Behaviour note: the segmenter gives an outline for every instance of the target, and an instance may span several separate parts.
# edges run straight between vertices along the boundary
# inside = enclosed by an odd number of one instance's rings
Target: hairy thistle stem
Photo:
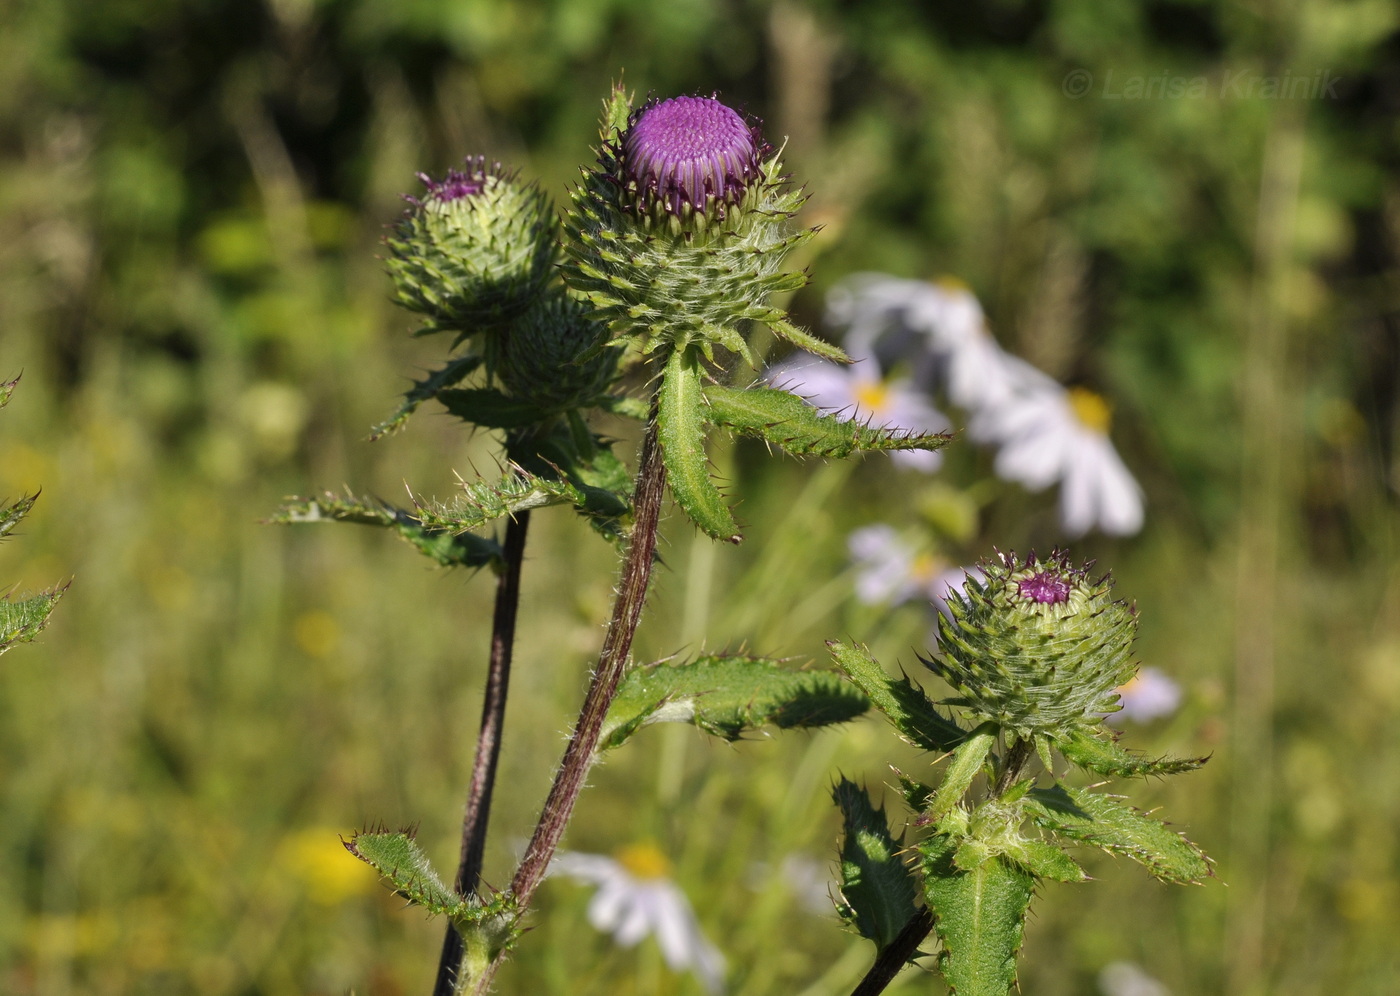
[[[466,896],[476,891],[482,868],[485,843],[502,735],[512,659],[520,588],[520,577],[531,512],[527,510],[508,520],[503,547],[502,566],[497,580],[489,665],[474,763],[464,813],[459,864],[454,884],[457,893]],[[448,923],[432,996],[453,996],[464,950],[463,941],[454,925]]]
[[[874,964],[852,992],[850,996],[879,996],[905,966],[932,929],[934,921],[932,912],[926,907],[918,910],[901,931],[879,954]]]
[[[1025,739],[1017,739],[1008,748],[1004,762],[999,774],[992,795],[999,798],[1006,793],[1017,780],[1026,764],[1035,750],[1032,741]]]
[[[657,414],[659,393],[653,396],[634,493],[634,523],[628,548],[621,570],[614,607],[585,701],[531,840],[510,887],[520,910],[527,909],[561,840],[594,759],[601,729],[629,658],[631,644],[641,616],[655,553],[660,511],[665,488],[666,471],[658,435]],[[472,993],[483,994],[489,989],[499,958],[475,978]]]

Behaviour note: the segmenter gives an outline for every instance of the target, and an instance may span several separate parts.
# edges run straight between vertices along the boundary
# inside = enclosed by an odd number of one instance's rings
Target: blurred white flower
[[[1117,689],[1120,699],[1121,710],[1108,715],[1108,722],[1130,720],[1136,722],[1147,722],[1173,713],[1180,705],[1182,692],[1178,684],[1158,669],[1151,667],[1144,667],[1128,682]]]
[[[1100,991],[1104,996],[1170,996],[1170,990],[1158,980],[1149,975],[1136,964],[1121,961],[1110,963],[1100,972],[1098,983]]]
[[[721,953],[703,936],[688,898],[669,877],[669,862],[654,845],[644,843],[627,846],[614,857],[561,851],[552,861],[549,870],[598,886],[587,908],[588,921],[598,930],[611,934],[619,946],[633,947],[649,934],[654,934],[667,965],[674,971],[692,970],[710,993],[722,992],[725,961]]]
[[[982,307],[966,285],[950,277],[931,283],[863,272],[839,282],[827,296],[829,322],[847,327],[847,347],[876,355],[888,363],[899,359],[909,364],[924,387],[941,382],[951,402],[971,412],[1002,403],[1013,393],[1013,382],[1024,362],[1003,352],[988,329]]]
[[[805,354],[781,362],[768,370],[764,379],[771,384],[801,396],[818,409],[835,413],[843,420],[856,419],[880,427],[899,429],[912,433],[937,433],[952,429],[949,420],[929,403],[925,394],[908,378],[884,378],[874,355],[861,349],[849,350],[856,363],[841,365]],[[890,451],[890,458],[901,465],[928,472],[936,470],[941,465],[941,453],[921,450]]]
[[[828,317],[835,323],[847,326],[846,345],[851,354],[910,364],[925,386],[941,385],[949,400],[970,414],[969,435],[977,442],[1000,447],[995,466],[998,475],[1037,491],[1059,481],[1062,529],[1072,538],[1095,528],[1114,536],[1136,533],[1143,523],[1143,493],[1108,438],[1109,408],[1102,398],[1082,388],[1068,389],[1023,360],[1003,351],[989,331],[982,308],[970,289],[953,279],[930,283],[867,273],[845,279],[828,295]],[[821,408],[855,403],[849,386],[842,392],[831,391],[831,401],[813,399]]]
[[[802,908],[815,915],[831,915],[834,908],[832,897],[836,889],[831,873],[830,862],[822,861],[807,855],[793,853],[784,857],[779,870],[781,877]]]
[[[1074,538],[1094,528],[1111,535],[1127,535],[1137,532],[1143,524],[1143,498],[1141,489],[1116,452],[1107,434],[1110,417],[1109,407],[1100,396],[1082,388],[1065,389],[1032,368],[1018,379],[1017,396],[1000,406],[975,413],[968,430],[975,440],[1000,444],[994,467],[998,475],[1037,491],[1060,481],[1060,523],[1067,534]]]
[[[980,569],[953,566],[927,552],[919,553],[892,527],[886,524],[875,524],[854,530],[847,538],[848,551],[856,569],[856,595],[865,604],[899,604],[919,598],[928,599],[937,609],[944,610],[950,589],[961,592],[968,576],[982,577]]]

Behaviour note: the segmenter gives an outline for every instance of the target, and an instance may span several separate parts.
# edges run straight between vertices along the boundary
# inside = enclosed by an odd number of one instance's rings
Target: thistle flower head
[[[1112,579],[1106,575],[1096,579],[1089,574],[1093,563],[1077,566],[1063,550],[1042,559],[1033,554],[1022,560],[1013,553],[983,564],[984,579],[970,579],[962,591],[949,592],[948,615],[939,619],[940,658],[925,662],[961,695],[951,703],[964,706],[979,717],[999,723],[1008,733],[1024,738],[1040,735],[1056,738],[1075,728],[1098,724],[1103,714],[1117,710],[1117,688],[1131,678],[1137,667],[1130,656],[1137,616],[1129,604],[1111,599]]]
[[[646,352],[661,346],[686,349],[694,345],[709,356],[716,345],[749,357],[741,330],[752,322],[764,323],[779,337],[836,359],[845,355],[794,327],[785,312],[768,304],[769,296],[804,286],[806,275],[783,270],[784,257],[813,236],[815,231],[795,228],[790,221],[806,200],[803,192],[789,188],[778,160],[743,116],[712,97],[683,96],[652,102],[634,111],[627,95],[618,89],[606,106],[598,165],[584,170],[583,181],[572,193],[574,208],[566,220],[568,260],[563,271],[566,282],[593,306],[594,315],[610,327],[615,337],[635,339]]]
[[[429,175],[420,172],[416,175],[425,188],[425,200],[443,204],[480,194],[486,187],[486,176],[479,161],[470,172],[455,170],[449,170],[442,180],[434,180]],[[424,206],[419,199],[405,195],[405,200],[418,207]]]
[[[726,206],[739,203],[750,184],[757,178],[762,142],[757,130],[735,111],[714,98],[682,96],[651,103],[633,114],[621,142],[621,169],[626,182],[637,190],[646,209],[656,205],[678,218],[688,211],[717,211],[722,216]]]
[[[532,186],[522,185],[514,176],[478,157],[466,161],[464,170],[451,170],[440,181],[419,173],[425,191],[419,196],[404,197],[410,206],[386,238],[387,267],[395,283],[399,304],[428,318],[427,331],[453,330],[461,339],[477,333],[490,332],[524,311],[552,274],[556,251],[554,215],[548,199]]]

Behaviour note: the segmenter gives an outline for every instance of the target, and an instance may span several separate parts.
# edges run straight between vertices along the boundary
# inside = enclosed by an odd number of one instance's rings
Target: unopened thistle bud
[[[602,345],[606,330],[588,317],[590,307],[558,289],[539,298],[514,324],[502,341],[498,355],[498,376],[509,394],[527,400],[548,413],[595,405],[607,392],[617,374],[620,348]]]
[[[650,102],[634,112],[619,90],[605,114],[605,131],[597,168],[585,170],[582,184],[573,192],[565,279],[585,297],[616,337],[634,337],[649,351],[665,344],[681,350],[696,342],[708,354],[716,343],[741,354],[749,353],[740,331],[746,321],[764,322],[778,335],[811,349],[823,345],[792,326],[785,313],[766,304],[771,293],[802,287],[806,275],[781,270],[786,253],[811,238],[814,231],[795,228],[791,220],[806,198],[786,184],[777,155],[771,156],[756,126],[716,99],[685,96]]]
[[[419,197],[407,197],[410,206],[385,240],[390,253],[386,265],[396,285],[398,303],[425,316],[430,324],[424,331],[455,330],[459,341],[473,334],[490,331],[524,311],[551,276],[556,252],[556,227],[550,202],[534,185],[526,186],[480,158],[467,161],[465,171],[452,170],[441,181],[419,174],[426,191]]]
[[[964,706],[979,717],[999,723],[1007,733],[1027,740],[1038,734],[1054,739],[1074,729],[1097,724],[1103,715],[1118,709],[1115,689],[1130,679],[1137,667],[1130,655],[1137,617],[1130,605],[1111,599],[1111,577],[1089,578],[1089,566],[1074,567],[1065,552],[1057,551],[1041,561],[1032,553],[1024,562],[1012,554],[982,565],[985,580],[969,579],[962,592],[951,591],[947,603],[950,615],[939,617],[940,657],[924,662],[960,694],[949,703]]]

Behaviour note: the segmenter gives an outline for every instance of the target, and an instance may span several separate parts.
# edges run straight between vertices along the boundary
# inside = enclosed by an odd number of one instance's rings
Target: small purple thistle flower
[[[1044,570],[1018,582],[1018,589],[1021,597],[1043,604],[1058,604],[1068,601],[1072,587],[1071,580],[1058,571]]]
[[[756,131],[735,111],[713,98],[680,96],[648,105],[634,116],[622,140],[623,177],[635,183],[645,199],[660,203],[668,212],[679,217],[686,206],[703,211],[711,201],[736,204],[757,173],[762,143]]]
[[[406,194],[403,199],[417,208],[422,208],[427,201],[445,204],[480,194],[485,188],[490,171],[485,167],[485,157],[478,156],[474,158],[468,157],[463,163],[468,167],[466,171],[450,169],[441,180],[436,180],[426,173],[420,172],[415,176],[426,187],[422,199]]]

